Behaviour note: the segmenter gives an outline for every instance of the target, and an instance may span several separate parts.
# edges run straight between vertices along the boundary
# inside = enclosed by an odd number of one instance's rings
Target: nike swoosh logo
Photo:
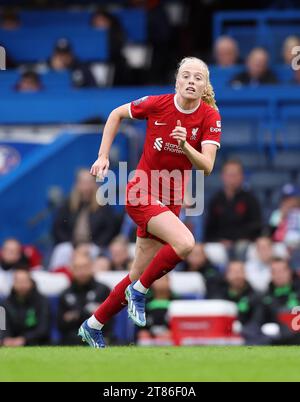
[[[158,126],[164,126],[168,124],[166,123],[160,123],[157,121],[155,121],[155,125]]]

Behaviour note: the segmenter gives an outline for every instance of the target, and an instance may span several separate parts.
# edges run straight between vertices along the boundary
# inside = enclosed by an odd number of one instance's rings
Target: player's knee
[[[175,249],[180,257],[183,258],[187,257],[193,249],[195,245],[195,240],[192,234],[183,238],[182,238],[178,245],[175,248]]]

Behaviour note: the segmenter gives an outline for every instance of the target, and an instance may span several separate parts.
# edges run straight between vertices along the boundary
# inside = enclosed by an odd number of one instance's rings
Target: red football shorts
[[[132,204],[128,198],[128,190],[131,187],[129,182],[127,186],[126,197],[126,210],[128,214],[138,227],[137,230],[137,236],[143,238],[153,238],[163,243],[165,242],[151,234],[147,230],[147,226],[150,219],[163,213],[169,211],[173,212],[178,218],[181,210],[181,205],[165,205],[150,194],[145,194],[139,197],[140,201],[138,205]]]

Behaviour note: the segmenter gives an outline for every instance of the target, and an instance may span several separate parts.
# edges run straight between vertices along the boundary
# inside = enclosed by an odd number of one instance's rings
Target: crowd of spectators
[[[206,290],[205,298],[232,301],[237,307],[241,333],[247,344],[286,344],[299,342],[299,335],[288,328],[284,320],[284,314],[291,312],[292,308],[298,306],[300,301],[300,263],[299,259],[300,237],[299,217],[300,213],[300,191],[290,184],[282,188],[282,199],[277,210],[272,212],[269,222],[264,222],[259,202],[254,193],[244,187],[243,165],[237,160],[229,160],[224,164],[221,174],[223,186],[211,199],[207,206],[202,243],[198,242],[184,263],[177,266],[176,271],[198,273],[204,281]],[[0,296],[7,311],[8,330],[1,333],[3,346],[44,344],[49,342],[51,322],[46,298],[40,294],[33,280],[33,272],[46,269],[53,275],[60,273],[68,279],[69,287],[60,295],[56,323],[61,335],[60,342],[65,345],[78,345],[76,333],[79,325],[109,295],[110,289],[100,280],[103,273],[128,271],[133,259],[131,239],[122,234],[122,222],[117,220],[112,208],[96,204],[96,186],[87,170],[79,170],[71,195],[56,211],[53,227],[54,248],[48,266],[43,268],[40,254],[32,247],[24,246],[16,239],[7,239],[2,246],[0,256]],[[147,306],[148,320],[146,329],[137,332],[136,341],[142,345],[152,343],[167,344],[171,342],[169,323],[167,313],[170,302],[178,297],[172,290],[167,276],[155,284],[150,292]],[[106,329],[105,337],[110,344],[116,343],[112,322]],[[5,280],[11,292],[6,299],[3,287]]]
[[[143,62],[138,68],[125,51],[128,40],[124,28],[116,16],[104,7],[95,10],[91,17],[90,26],[93,30],[104,29],[108,30],[109,56],[105,63],[111,74],[106,74],[107,79],[99,79],[97,69],[93,67],[95,63],[104,64],[99,60],[90,63],[84,62],[77,56],[74,50],[74,43],[66,38],[60,38],[55,45],[49,59],[35,63],[28,63],[24,62],[20,65],[10,58],[8,48],[7,53],[8,58],[7,65],[9,69],[19,67],[23,74],[15,89],[22,92],[43,90],[43,86],[39,81],[39,73],[49,71],[68,71],[71,75],[73,86],[78,87],[116,86],[120,85],[169,84],[173,83],[174,67],[177,61],[187,54],[193,54],[202,58],[209,64],[228,69],[239,66],[243,66],[245,70],[233,76],[227,85],[237,88],[244,86],[253,86],[273,84],[280,84],[282,79],[272,68],[268,49],[260,47],[254,47],[245,57],[241,56],[238,42],[231,36],[220,36],[214,44],[209,33],[206,38],[201,37],[197,42],[193,24],[187,24],[187,20],[193,20],[202,9],[204,26],[209,23],[211,32],[212,17],[211,12],[216,9],[209,10],[209,6],[202,5],[199,10],[193,1],[187,2],[179,8],[177,17],[172,19],[171,14],[167,12],[162,1],[137,2],[133,1],[128,4],[132,7],[146,7],[148,19],[147,26],[147,41],[145,45],[146,50]],[[281,57],[275,63],[284,67],[291,68],[292,60],[296,57],[292,50],[300,44],[300,38],[292,34],[282,42]],[[9,9],[3,11],[0,20],[0,28],[9,31],[17,30],[23,26],[17,11]],[[290,84],[299,83],[299,70],[296,70]],[[223,9],[218,5],[218,10]]]

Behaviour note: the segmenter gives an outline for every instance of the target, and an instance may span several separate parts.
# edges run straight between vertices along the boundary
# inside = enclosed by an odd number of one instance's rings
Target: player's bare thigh
[[[147,228],[148,232],[157,237],[161,239],[172,246],[175,251],[177,255],[184,259],[192,250],[195,244],[195,240],[193,235],[187,227],[180,220],[175,214],[170,211],[166,211],[159,215],[154,217],[149,220]]]
[[[137,280],[148,266],[159,250],[163,245],[162,243],[154,239],[144,238],[137,237],[136,245],[135,256],[134,260],[130,269],[130,279],[133,281]]]

